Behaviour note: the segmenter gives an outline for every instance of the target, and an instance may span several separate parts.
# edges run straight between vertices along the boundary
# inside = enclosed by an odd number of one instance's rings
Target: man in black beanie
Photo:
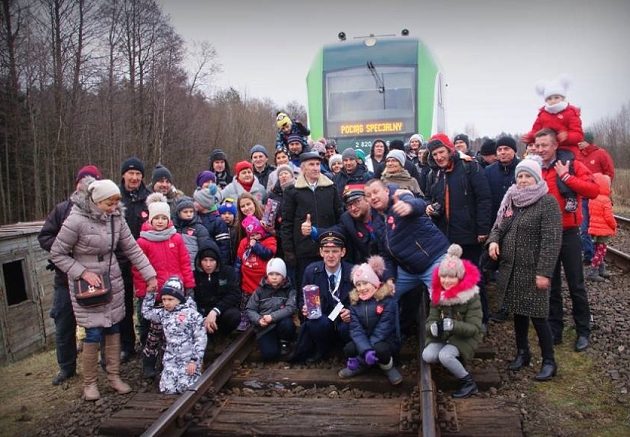
[[[173,186],[173,176],[169,169],[161,164],[157,164],[153,170],[151,182],[151,190],[154,192],[161,192],[167,199],[172,216],[175,213],[176,203],[180,198],[184,197],[184,193]]]
[[[140,236],[141,227],[148,217],[148,209],[146,203],[146,199],[150,193],[143,181],[145,168],[143,162],[138,157],[130,157],[123,161],[121,168],[121,182],[119,186],[122,198],[120,202],[124,205],[125,219],[135,240]],[[121,343],[121,361],[126,362],[135,352],[136,339],[133,321],[133,302],[134,298],[133,281],[130,261],[122,254],[117,251],[116,255],[119,263],[125,291],[125,317],[120,325]],[[140,329],[141,343],[144,343],[143,335],[147,335]]]
[[[453,139],[453,144],[456,150],[463,153],[470,155],[469,151],[470,149],[470,142],[469,137],[465,134],[457,134]]]
[[[480,149],[476,157],[477,161],[484,169],[495,162],[497,160],[496,151],[496,142],[491,139],[486,139],[482,144]]]

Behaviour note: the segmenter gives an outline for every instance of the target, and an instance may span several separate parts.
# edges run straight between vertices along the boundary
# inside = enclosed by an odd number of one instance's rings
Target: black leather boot
[[[143,355],[143,378],[148,379],[154,379],[157,375],[156,367],[157,361],[157,357]]]
[[[514,360],[509,364],[508,369],[514,371],[519,371],[522,367],[529,366],[531,359],[531,357],[529,349],[519,349],[516,356]]]
[[[538,381],[547,381],[556,375],[557,371],[557,366],[554,360],[544,359],[542,365],[540,372],[536,375],[534,379]]]
[[[478,388],[470,373],[469,373],[463,378],[459,380],[461,384],[458,390],[452,394],[452,398],[466,398],[474,394],[478,393]]]

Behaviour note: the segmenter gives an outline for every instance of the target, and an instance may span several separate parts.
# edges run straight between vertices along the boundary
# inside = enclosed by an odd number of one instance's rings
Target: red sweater
[[[555,114],[547,112],[544,107],[540,108],[538,115],[532,127],[531,131],[524,136],[527,144],[533,143],[537,132],[544,128],[549,128],[554,130],[558,133],[563,132],[567,132],[567,138],[561,142],[559,140],[559,148],[565,150],[571,151],[574,155],[576,160],[582,159],[578,145],[583,139],[583,135],[582,124],[580,116],[580,109],[569,104],[566,109]]]
[[[157,242],[140,237],[137,241],[138,244],[147,257],[157,273],[158,291],[162,287],[164,283],[170,276],[175,275],[179,276],[182,280],[185,288],[194,288],[195,284],[193,273],[191,267],[189,255],[182,238],[179,233],[175,233],[168,240]],[[132,270],[136,297],[143,298],[146,294],[146,283],[134,266]],[[143,226],[144,231],[147,226]]]
[[[573,162],[574,170],[574,175],[569,175],[564,184],[577,194],[578,205],[581,205],[581,197],[585,197],[591,199],[595,198],[599,193],[599,187],[594,181],[592,174],[584,164],[577,160]],[[575,212],[569,212],[565,211],[566,199],[561,195],[556,181],[557,173],[553,166],[542,169],[543,178],[546,182],[549,189],[549,194],[553,195],[557,201],[562,212],[562,218],[563,230],[580,226],[582,219],[582,208],[579,206]]]
[[[261,280],[266,274],[266,267],[268,260],[272,258],[275,254],[277,249],[277,244],[275,236],[270,236],[258,241],[255,247],[251,249],[248,257],[243,259],[246,250],[249,246],[249,237],[241,238],[237,252],[237,256],[241,262],[241,287],[242,291],[249,295],[253,293],[259,285]]]
[[[609,176],[611,181],[614,180],[615,172],[614,164],[612,159],[608,152],[594,144],[590,144],[585,148],[580,151],[580,159],[593,174],[597,173],[601,173]]]

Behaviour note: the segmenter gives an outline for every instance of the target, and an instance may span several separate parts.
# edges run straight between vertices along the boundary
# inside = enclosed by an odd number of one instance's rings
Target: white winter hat
[[[553,95],[559,95],[563,97],[567,97],[567,91],[570,84],[570,80],[567,75],[562,75],[554,80],[546,82],[539,82],[536,87],[538,94],[543,96],[544,100]]]
[[[94,203],[97,203],[107,199],[113,196],[117,196],[120,197],[120,189],[113,181],[108,179],[102,180],[96,180],[90,183],[88,190]]]
[[[278,273],[284,277],[288,276],[287,275],[286,266],[283,260],[279,258],[272,258],[267,262],[266,273],[267,275],[271,273]]]
[[[386,157],[386,159],[393,159],[398,160],[402,167],[404,167],[406,160],[405,154],[404,152],[400,150],[395,149],[390,151],[389,151]]]
[[[166,197],[162,193],[156,192],[148,196],[146,202],[148,206],[149,214],[149,223],[158,215],[163,215],[170,219],[171,214],[170,210],[170,206],[168,205]]]

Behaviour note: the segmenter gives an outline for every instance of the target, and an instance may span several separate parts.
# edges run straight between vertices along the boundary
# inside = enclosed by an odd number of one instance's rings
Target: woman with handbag
[[[514,323],[517,351],[517,356],[509,365],[510,370],[517,371],[530,363],[531,358],[528,341],[529,320],[531,319],[537,334],[543,360],[541,370],[534,378],[539,381],[546,381],[555,376],[557,367],[555,362],[551,330],[547,320],[549,309],[549,287],[561,246],[562,230],[560,209],[556,200],[550,195],[545,181],[542,177],[541,162],[538,156],[523,159],[517,166],[515,172],[517,182],[508,189],[499,208],[496,221],[488,239],[489,256],[493,259],[500,259],[497,278],[497,291],[504,295],[504,304],[509,312],[514,314]]]
[[[120,379],[120,331],[119,324],[125,316],[124,287],[120,269],[114,253],[115,248],[121,250],[124,254],[139,271],[147,283],[147,288],[153,290],[157,288],[156,273],[132,236],[119,204],[121,196],[118,186],[111,180],[95,180],[91,178],[84,178],[71,198],[73,207],[51,249],[53,263],[68,276],[73,309],[78,325],[87,329],[82,353],[84,385],[83,393],[85,400],[95,401],[100,398],[97,384],[99,344],[104,336],[107,377],[112,388],[122,395],[131,392],[131,387]]]

